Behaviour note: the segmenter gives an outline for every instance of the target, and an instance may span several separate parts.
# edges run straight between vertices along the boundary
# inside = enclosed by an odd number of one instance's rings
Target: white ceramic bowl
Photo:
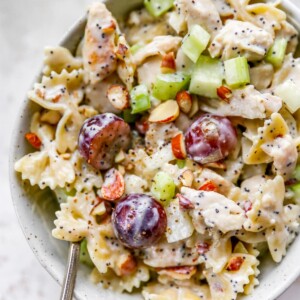
[[[54,239],[51,235],[51,231],[54,227],[53,222],[55,218],[54,214],[58,207],[50,191],[40,191],[37,187],[32,187],[27,183],[22,182],[19,175],[14,172],[14,162],[24,155],[29,152],[29,148],[24,138],[24,134],[29,129],[32,113],[40,108],[26,99],[21,106],[21,110],[13,132],[12,142],[10,154],[10,174],[11,192],[14,204],[21,226],[30,246],[44,268],[54,277],[57,282],[62,283],[67,259],[68,243]],[[277,265],[271,261],[269,257],[264,258],[260,266],[261,273],[259,277],[260,283],[251,296],[243,297],[239,299],[250,300],[272,300],[276,298],[289,287],[300,274],[300,238],[297,238],[288,250],[288,253],[281,263]],[[89,276],[90,270],[84,266],[80,266],[75,293],[77,300],[92,300],[96,299],[115,300],[130,300],[143,298],[138,294],[132,295],[115,293],[115,292],[104,290],[92,284],[89,280]],[[74,52],[83,34],[87,16],[83,16],[66,35],[60,44]],[[144,1],[140,0],[109,0],[105,2],[109,8],[117,18],[121,18],[127,15],[128,12],[137,7]],[[288,0],[283,0],[283,8],[288,14],[291,22],[300,30],[300,26],[296,24],[300,22],[300,10]],[[39,74],[35,80],[39,79],[41,75]]]

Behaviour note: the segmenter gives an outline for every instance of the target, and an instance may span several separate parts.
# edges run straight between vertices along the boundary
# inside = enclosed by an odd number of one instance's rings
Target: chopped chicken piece
[[[209,48],[209,51],[212,57],[217,57],[222,56],[222,60],[227,60],[235,57],[242,56],[246,57],[250,61],[257,61],[262,59],[266,54],[268,50],[273,44],[273,38],[271,34],[264,30],[248,22],[243,22],[235,20],[228,20],[225,25],[213,40]]]
[[[271,64],[261,63],[256,66],[251,68],[250,70],[251,84],[258,90],[262,90],[266,89],[271,85],[273,78],[274,73],[274,69],[272,65]]]
[[[139,49],[133,56],[133,62],[138,66],[142,64],[145,59],[149,57],[158,55],[162,55],[162,56],[169,52],[174,51],[175,51],[179,48],[182,38],[178,37],[170,36],[156,36],[153,40],[153,41]]]
[[[85,79],[87,83],[95,84],[101,81],[113,73],[117,67],[117,59],[115,51],[115,43],[117,26],[118,26],[116,21],[103,3],[99,2],[92,4],[89,11],[88,21],[86,28],[83,49],[83,60],[85,72]]]
[[[282,100],[278,97],[274,96],[269,93],[261,93],[254,89],[253,85],[250,85],[242,89],[233,90],[233,93],[229,103],[223,101],[215,100],[210,99],[210,100],[206,102],[204,101],[200,103],[201,109],[208,112],[222,115],[227,116],[233,116],[242,117],[248,119],[254,119],[258,118],[261,119],[266,117],[266,113],[278,112],[282,106]]]
[[[206,30],[213,36],[214,36],[221,30],[222,26],[222,22],[218,11],[216,6],[212,0],[200,0],[196,1],[192,0],[178,0],[174,2],[177,9],[177,13],[180,19],[186,21],[189,29],[196,24],[200,25]]]

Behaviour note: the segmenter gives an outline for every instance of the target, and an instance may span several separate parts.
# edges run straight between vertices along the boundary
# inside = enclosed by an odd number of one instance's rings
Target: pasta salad
[[[43,75],[28,94],[28,98],[40,106],[40,110],[33,114],[30,127],[25,137],[35,151],[26,155],[15,163],[15,170],[32,185],[53,190],[60,205],[52,234],[54,238],[71,242],[81,242],[81,261],[91,268],[91,280],[105,288],[130,293],[139,290],[146,300],[186,300],[207,299],[234,300],[240,295],[249,295],[258,284],[260,258],[269,252],[274,262],[279,263],[299,231],[300,209],[300,167],[298,163],[300,123],[300,59],[295,57],[299,34],[279,6],[280,2],[252,3],[248,0],[145,0],[143,7],[131,12],[126,19],[117,21],[102,2],[96,2],[89,7],[84,35],[74,54],[64,47],[46,47]]]

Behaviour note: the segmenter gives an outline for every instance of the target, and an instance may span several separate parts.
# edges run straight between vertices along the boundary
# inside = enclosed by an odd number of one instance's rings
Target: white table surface
[[[59,299],[60,287],[40,265],[31,251],[20,229],[13,209],[9,190],[8,175],[8,158],[10,137],[14,120],[17,116],[18,107],[31,83],[33,77],[39,69],[43,56],[43,46],[48,45],[56,45],[64,33],[83,12],[90,0],[0,0],[0,97],[2,105],[0,112],[0,185],[1,189],[0,200],[0,300],[50,300]],[[282,300],[295,300],[300,299],[300,277],[285,294],[278,299]]]

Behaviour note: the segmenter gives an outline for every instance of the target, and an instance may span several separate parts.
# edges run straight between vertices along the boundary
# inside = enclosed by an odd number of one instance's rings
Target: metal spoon
[[[60,300],[72,300],[75,285],[78,266],[79,261],[80,249],[80,243],[71,243],[70,246],[68,258],[68,262],[66,271],[64,281],[60,298]]]

